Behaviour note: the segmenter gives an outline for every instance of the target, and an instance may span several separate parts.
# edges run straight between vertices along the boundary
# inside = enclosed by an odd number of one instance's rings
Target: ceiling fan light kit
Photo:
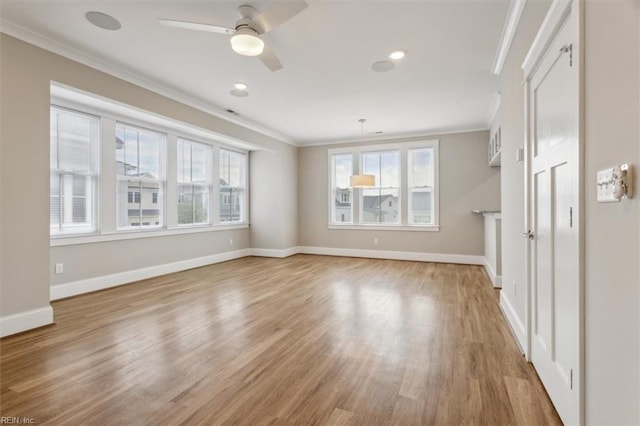
[[[278,0],[271,4],[266,10],[259,14],[254,7],[245,4],[238,6],[238,12],[241,17],[236,23],[234,28],[225,27],[207,24],[167,19],[159,19],[160,24],[168,26],[186,29],[231,35],[231,46],[233,51],[244,56],[257,56],[266,67],[273,71],[281,70],[283,67],[275,53],[264,42],[259,36],[268,32],[297,15],[309,6],[304,0]]]
[[[237,53],[244,56],[257,56],[263,53],[264,47],[264,42],[258,37],[256,32],[249,28],[242,28],[235,33],[231,38],[231,45],[233,50]]]

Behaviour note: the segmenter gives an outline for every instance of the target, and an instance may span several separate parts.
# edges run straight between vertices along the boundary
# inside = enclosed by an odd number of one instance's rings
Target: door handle
[[[528,230],[528,231],[521,234],[522,237],[527,239],[532,240],[534,239],[534,235],[532,231],[530,230]]]

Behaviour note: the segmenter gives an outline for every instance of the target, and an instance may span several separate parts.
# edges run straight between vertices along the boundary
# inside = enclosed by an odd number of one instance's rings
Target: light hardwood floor
[[[481,267],[459,265],[298,255],[285,259],[246,258],[138,282],[134,284],[55,302],[55,325],[2,339],[0,361],[0,415],[33,417],[36,422],[58,425],[291,424],[377,425],[460,424],[561,424],[532,366],[523,359],[498,308],[496,295]]]

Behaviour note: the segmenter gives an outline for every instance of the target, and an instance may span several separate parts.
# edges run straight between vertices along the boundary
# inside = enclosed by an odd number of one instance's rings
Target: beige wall
[[[502,127],[502,171],[501,176],[502,198],[502,285],[501,298],[507,299],[521,323],[525,324],[525,241],[521,237],[521,233],[525,231],[524,216],[524,162],[516,162],[516,150],[524,145],[524,96],[522,63],[545,16],[550,4],[549,1],[532,2],[528,1],[526,5],[504,66],[500,81],[501,95],[501,104],[499,114]],[[514,327],[520,341],[524,344],[525,331]]]
[[[267,150],[252,152],[250,158],[251,165],[250,186],[251,247],[255,248],[280,250],[295,247],[297,243],[297,211],[298,207],[296,174],[297,148],[290,146],[282,146],[278,152]]]
[[[640,198],[637,190],[634,199],[614,204],[599,204],[596,200],[596,174],[598,170],[627,162],[634,164],[636,173],[635,185],[637,189],[639,181],[637,175],[640,167],[639,128],[640,107],[638,101],[640,86],[639,52],[640,48],[638,33],[640,29],[639,2],[634,0],[612,2],[586,1],[585,13],[585,220],[586,264],[585,301],[586,419],[589,424],[640,424],[640,305],[640,274],[637,266],[640,260],[640,243],[637,237],[640,231]]]
[[[305,246],[337,248],[366,249],[483,256],[483,217],[470,212],[474,209],[495,209],[500,207],[500,169],[489,167],[487,163],[487,146],[489,135],[488,131],[428,136],[422,139],[439,139],[440,232],[383,231],[367,230],[340,230],[328,229],[328,149],[349,145],[330,145],[299,148],[298,154],[299,244]],[[373,245],[373,237],[379,238],[379,245]],[[388,143],[391,141],[380,141],[377,143]]]
[[[251,218],[255,223],[248,229],[108,242],[49,248],[48,211],[49,171],[49,87],[52,80],[136,107],[230,136],[268,149],[274,164],[280,163],[282,167],[250,167],[250,178],[281,183],[289,180],[296,148],[290,146],[108,75],[2,34],[0,38],[2,70],[0,84],[2,107],[0,118],[2,122],[0,147],[2,208],[1,222],[2,238],[1,244],[2,256],[0,317],[48,306],[50,284],[58,284],[250,247],[252,233],[259,235],[272,224],[259,218],[271,211],[258,200],[252,199]],[[272,194],[279,208],[288,209],[294,219],[280,225],[280,234],[262,239],[261,244],[267,248],[283,248],[282,235],[287,235],[286,245],[297,239],[296,206],[296,188],[280,185],[282,190]],[[54,276],[52,265],[57,262],[64,262],[66,273]],[[20,179],[20,185],[14,185],[15,177],[27,175],[29,179]],[[235,239],[232,248],[228,243],[229,238]]]

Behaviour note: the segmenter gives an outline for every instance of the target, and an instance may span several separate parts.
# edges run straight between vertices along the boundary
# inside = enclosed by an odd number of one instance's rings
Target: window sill
[[[249,223],[243,223],[223,224],[212,226],[203,226],[183,227],[171,229],[152,229],[145,231],[133,230],[135,231],[121,231],[109,233],[77,236],[79,235],[59,236],[51,237],[50,242],[50,247],[74,245],[104,242],[112,241],[147,238],[199,233],[243,229],[249,228]]]
[[[439,232],[441,226],[433,225],[357,225],[351,224],[345,225],[329,224],[327,229],[354,230],[361,230],[389,231],[432,232]]]

